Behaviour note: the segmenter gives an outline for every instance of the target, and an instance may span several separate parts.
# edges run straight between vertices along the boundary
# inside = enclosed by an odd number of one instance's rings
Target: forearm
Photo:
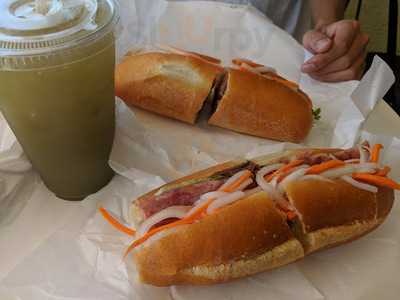
[[[344,14],[346,7],[348,3],[348,0],[310,0],[310,4],[312,12],[313,19],[316,30],[322,26],[335,22],[344,18]]]

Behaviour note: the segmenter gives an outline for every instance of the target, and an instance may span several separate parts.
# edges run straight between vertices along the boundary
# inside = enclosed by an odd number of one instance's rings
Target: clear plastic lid
[[[3,60],[12,58],[16,62],[15,60],[30,57],[35,57],[57,53],[61,49],[64,55],[67,51],[77,47],[81,47],[92,43],[102,38],[113,31],[119,19],[118,9],[114,0],[0,0],[0,56]]]

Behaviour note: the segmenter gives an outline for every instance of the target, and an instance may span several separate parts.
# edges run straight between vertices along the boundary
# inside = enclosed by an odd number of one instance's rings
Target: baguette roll
[[[337,180],[333,183],[312,180],[292,182],[287,189],[287,195],[290,202],[295,208],[299,218],[297,222],[298,228],[297,235],[302,241],[306,253],[310,253],[319,250],[335,246],[355,239],[367,233],[383,222],[392,206],[394,197],[393,191],[386,188],[379,188],[376,194],[366,191],[358,189],[351,185],[341,180]]]
[[[176,231],[166,235],[142,249],[133,253],[134,259],[142,282],[160,286],[176,284],[202,284],[223,282],[263,271],[293,262],[303,257],[303,248],[293,235],[281,214],[276,209],[273,203],[264,192],[260,192],[223,209],[217,214],[213,214],[204,218],[197,223],[181,227]]]
[[[141,53],[127,56],[122,63],[117,66],[115,75],[116,77],[116,95],[122,99],[129,105],[135,106],[158,114],[179,120],[187,123],[194,124],[200,111],[208,97],[219,74],[223,72],[223,67],[194,56],[186,56],[173,53],[153,52],[149,53]]]
[[[310,99],[296,87],[286,85],[282,80],[276,80],[276,77],[263,76],[259,74],[248,71],[235,69],[228,69],[226,77],[226,90],[221,92],[223,95],[217,104],[216,110],[209,120],[209,124],[233,130],[239,132],[275,140],[286,141],[298,143],[305,139],[311,129],[313,121],[312,110],[312,105]]]

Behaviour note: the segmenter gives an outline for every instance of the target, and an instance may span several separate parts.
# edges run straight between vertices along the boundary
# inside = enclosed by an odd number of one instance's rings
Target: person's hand
[[[317,29],[307,32],[303,38],[303,44],[306,49],[315,55],[303,64],[301,68],[302,72],[309,74],[313,78],[321,81],[330,82],[334,82],[352,80],[357,80],[361,78],[363,71],[365,58],[367,53],[366,48],[370,38],[364,33],[361,32],[359,22],[351,20],[343,20],[325,26],[321,26]]]

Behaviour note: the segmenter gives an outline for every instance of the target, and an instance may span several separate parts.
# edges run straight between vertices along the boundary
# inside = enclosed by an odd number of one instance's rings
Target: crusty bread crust
[[[323,181],[313,180],[308,180],[304,181],[293,181],[287,186],[286,193],[291,204],[295,207],[298,214],[303,225],[303,231],[307,233],[325,228],[347,225],[357,222],[363,222],[376,221],[377,213],[377,205],[376,194],[359,189],[341,180],[336,180],[332,183]]]
[[[298,236],[304,248],[305,254],[310,254],[314,252],[329,248],[331,248],[353,241],[365,235],[374,229],[379,225],[375,219],[374,221],[360,222],[356,222],[352,224],[321,229],[308,233],[302,236],[303,237]]]
[[[228,69],[228,84],[224,95],[218,105],[217,109],[210,119],[209,124],[233,130],[239,132],[275,140],[288,141],[298,143],[305,139],[311,129],[313,120],[311,102],[306,95],[278,81],[251,72],[234,69]]]
[[[196,121],[197,115],[203,106],[216,78],[224,70],[221,66],[207,62],[199,58],[170,53],[154,52],[150,52],[127,56],[116,68],[116,95],[122,99],[129,105],[133,105],[146,110],[192,124]]]
[[[335,180],[334,184],[326,182],[316,181],[299,181],[289,184],[287,190],[287,194],[290,201],[296,209],[299,217],[294,232],[296,236],[302,243],[306,254],[337,246],[357,239],[365,235],[382,224],[389,213],[392,207],[394,199],[394,194],[393,190],[386,188],[379,188],[377,194],[358,189],[347,183],[341,180]]]
[[[378,208],[377,209],[377,216],[378,222],[382,223],[386,218],[390,212],[393,206],[394,200],[394,192],[392,189],[386,188],[381,188],[383,187],[379,188],[379,193],[376,195]]]
[[[282,265],[298,259],[303,256],[303,250],[300,243],[290,242],[286,247],[287,255],[283,255],[278,248],[275,252],[280,253],[279,257],[271,257],[267,252],[288,242],[293,240],[293,235],[281,214],[275,207],[274,203],[269,199],[266,193],[262,192],[237,202],[220,210],[217,214],[206,216],[197,223],[181,227],[176,231],[166,235],[133,253],[140,279],[143,282],[161,286],[174,284],[197,283],[214,282],[220,282],[261,271],[267,268]],[[271,262],[272,266],[265,264],[257,268],[239,270],[238,268],[253,265],[252,260],[263,254],[268,255],[258,260]],[[289,245],[294,248],[288,249]],[[236,265],[232,262],[238,261]]]
[[[180,272],[179,276],[182,276],[182,282],[192,284],[209,284],[225,282],[239,278],[252,275],[270,270],[298,261],[304,257],[304,252],[302,246],[298,240],[294,238],[261,254],[251,258],[246,258],[215,266],[198,266],[186,269]]]

